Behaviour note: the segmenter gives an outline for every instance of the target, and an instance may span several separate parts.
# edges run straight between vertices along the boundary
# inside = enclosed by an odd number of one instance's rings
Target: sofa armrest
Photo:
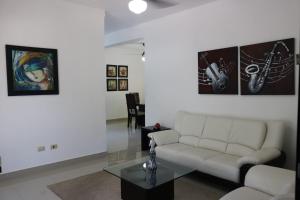
[[[259,165],[252,167],[248,172],[245,179],[245,186],[264,192],[273,196],[280,195],[282,195],[295,192],[295,185],[296,175],[295,171],[264,165]]]
[[[252,165],[262,164],[266,163],[280,156],[282,152],[277,149],[273,148],[266,148],[255,152],[249,155],[241,157],[237,162],[240,167],[246,164],[254,164]]]
[[[148,135],[149,138],[153,138],[157,146],[165,145],[167,144],[178,143],[179,141],[180,134],[176,131],[172,130],[164,130],[166,131],[161,131],[150,133]]]

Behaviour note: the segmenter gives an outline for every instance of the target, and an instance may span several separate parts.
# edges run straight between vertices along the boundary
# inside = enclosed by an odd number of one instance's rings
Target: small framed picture
[[[119,79],[118,82],[118,90],[121,91],[128,91],[128,79]]]
[[[40,95],[59,94],[58,75],[57,49],[51,49],[31,47],[17,46],[10,45],[6,45],[6,56],[7,70],[8,92],[8,96],[29,95]]]
[[[121,77],[128,77],[128,66],[120,65],[118,67],[118,76]]]
[[[107,79],[107,91],[117,91],[117,79]]]
[[[106,68],[106,76],[109,77],[117,77],[117,66],[115,65],[107,65]]]

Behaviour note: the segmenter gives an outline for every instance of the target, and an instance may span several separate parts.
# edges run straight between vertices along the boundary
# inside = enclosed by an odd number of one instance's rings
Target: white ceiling
[[[128,10],[128,2],[131,0],[66,0],[71,1],[83,4],[94,7],[100,7],[104,8],[106,12],[105,21],[105,34],[110,33],[122,29],[134,26],[138,24],[162,17],[170,14],[202,5],[216,0],[167,0],[167,1],[179,3],[177,5],[172,7],[161,9],[156,8],[151,6],[149,3],[147,11],[139,15],[134,14]]]

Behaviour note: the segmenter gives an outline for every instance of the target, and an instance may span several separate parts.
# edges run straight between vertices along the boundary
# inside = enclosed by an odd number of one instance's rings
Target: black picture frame
[[[118,91],[128,91],[128,79],[118,79]]]
[[[40,95],[55,95],[59,94],[58,67],[57,53],[57,49],[44,48],[21,46],[10,45],[6,45],[6,56],[7,76],[8,96]]]
[[[285,39],[267,42],[253,44],[240,47],[240,81],[241,95],[295,95],[295,38],[289,38]]]
[[[107,79],[107,91],[117,91],[117,79]]]
[[[129,77],[128,76],[128,66],[122,65],[118,65],[118,77],[125,78]]]
[[[230,95],[238,95],[238,46],[233,46],[235,47],[230,47],[219,49],[210,50],[198,52],[198,94],[207,94]]]
[[[106,76],[109,77],[117,77],[117,65],[107,64],[106,67]]]

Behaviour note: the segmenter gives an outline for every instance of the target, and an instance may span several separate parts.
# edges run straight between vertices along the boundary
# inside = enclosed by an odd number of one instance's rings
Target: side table
[[[142,151],[149,150],[150,147],[149,146],[150,139],[147,135],[150,133],[160,131],[169,130],[171,129],[166,127],[160,126],[160,129],[154,129],[154,126],[145,126],[147,127],[142,127],[141,130],[141,147]]]

